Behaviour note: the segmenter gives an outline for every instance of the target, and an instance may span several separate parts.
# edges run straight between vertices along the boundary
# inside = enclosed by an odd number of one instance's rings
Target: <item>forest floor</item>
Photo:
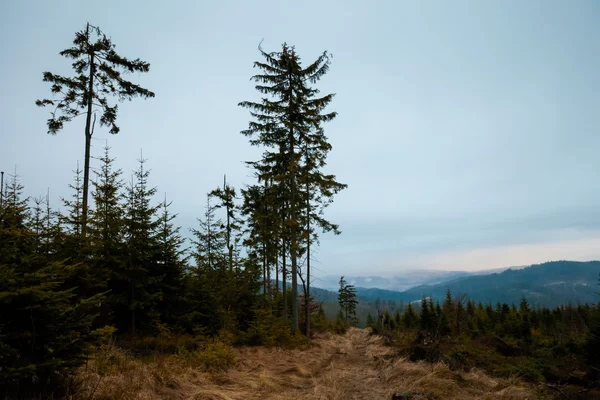
[[[382,337],[369,335],[367,330],[352,328],[344,336],[327,334],[316,337],[313,345],[305,349],[290,349],[255,347],[234,348],[235,365],[226,372],[207,372],[183,362],[176,356],[165,357],[150,361],[129,362],[119,368],[101,373],[92,363],[80,373],[79,378],[83,384],[74,398],[97,399],[223,399],[391,399],[396,392],[412,392],[411,399],[530,399],[549,398],[539,387],[514,379],[493,378],[482,371],[459,372],[450,370],[443,363],[429,364],[424,362],[414,363],[394,355],[393,349],[384,345]]]

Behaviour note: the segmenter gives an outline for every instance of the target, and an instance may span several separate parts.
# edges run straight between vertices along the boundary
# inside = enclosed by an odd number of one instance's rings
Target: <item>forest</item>
[[[60,398],[77,392],[76,372],[93,364],[106,374],[119,363],[126,365],[120,349],[132,359],[168,353],[192,358],[206,369],[226,370],[233,364],[231,346],[306,347],[317,334],[343,334],[356,325],[356,289],[341,278],[338,298],[341,312],[328,320],[320,301],[311,292],[311,253],[322,234],[341,234],[340,226],[326,218],[326,208],[346,186],[324,170],[332,145],[325,133],[325,126],[338,115],[330,110],[335,94],[320,94],[317,84],[329,71],[332,59],[327,51],[305,64],[293,45],[284,44],[271,53],[258,46],[259,60],[253,63],[256,97],[237,104],[249,111],[249,124],[239,132],[263,153],[259,159],[244,160],[256,180],[239,189],[229,185],[226,178],[215,174],[215,187],[207,196],[190,242],[175,221],[176,211],[168,198],[157,199],[158,190],[150,172],[152,164],[141,153],[132,181],[127,181],[107,145],[99,156],[100,168],[90,169],[91,143],[95,129],[107,128],[111,134],[119,134],[120,103],[138,98],[152,101],[155,93],[126,79],[129,73],[150,73],[150,63],[118,54],[112,39],[97,27],[88,24],[60,54],[72,63],[72,77],[43,71],[42,78],[50,86],[50,96],[34,102],[50,112],[46,127],[40,127],[40,134],[59,135],[65,124],[80,124],[85,141],[83,170],[78,165],[70,182],[71,196],[54,205],[48,196],[29,196],[17,172],[1,175],[0,192],[0,390],[7,398]],[[555,308],[533,307],[524,299],[518,304],[477,304],[466,296],[453,297],[449,289],[445,299],[424,298],[400,311],[378,306],[379,315],[370,315],[366,323],[372,334],[382,336],[397,353],[413,361],[444,362],[453,370],[479,368],[490,373],[544,384],[561,394],[588,396],[597,387],[600,368],[600,308],[591,304],[567,304]]]

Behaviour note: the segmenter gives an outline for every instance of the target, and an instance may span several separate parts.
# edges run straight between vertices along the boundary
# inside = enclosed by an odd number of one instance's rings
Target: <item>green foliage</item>
[[[358,303],[356,295],[356,290],[353,285],[347,284],[343,276],[340,279],[339,284],[340,286],[338,290],[338,302],[346,325],[353,326],[357,324],[356,311],[356,307]]]
[[[110,106],[108,102],[109,97],[113,96],[121,100],[130,100],[134,97],[150,98],[154,97],[154,93],[123,78],[123,73],[144,73],[149,71],[150,64],[139,59],[131,60],[118,55],[112,42],[99,28],[88,24],[86,29],[76,32],[72,47],[61,51],[60,55],[69,59],[74,60],[72,66],[76,76],[72,78],[58,75],[48,72],[44,72],[43,81],[51,84],[51,91],[53,95],[61,95],[57,100],[44,99],[35,101],[39,107],[51,106],[55,107],[48,122],[48,133],[55,134],[62,129],[64,124],[82,113],[93,102],[99,105],[102,111],[100,119],[100,126],[110,126],[110,133],[115,134],[120,130],[116,123],[118,105]]]
[[[292,333],[287,323],[267,309],[259,309],[255,311],[255,317],[247,331],[241,334],[237,342],[243,344],[255,346],[259,345],[268,346],[285,346],[296,347],[307,343],[306,338],[298,332]]]
[[[229,344],[218,341],[214,341],[206,345],[200,350],[194,354],[194,357],[205,370],[222,371],[226,371],[235,364],[235,356]]]
[[[264,147],[262,160],[247,163],[254,168],[260,184],[248,189],[246,196],[248,207],[254,215],[250,219],[253,224],[251,240],[257,253],[262,253],[265,282],[270,282],[269,273],[272,255],[276,257],[281,243],[283,262],[289,250],[291,282],[291,328],[296,331],[299,327],[298,306],[298,258],[307,253],[306,280],[310,286],[310,244],[318,239],[314,226],[339,234],[338,227],[323,218],[323,210],[331,201],[333,196],[347,186],[337,182],[334,175],[324,175],[321,171],[326,164],[326,158],[331,148],[322,126],[336,117],[336,112],[323,112],[333,99],[333,94],[318,97],[319,90],[312,86],[329,71],[330,55],[324,51],[313,63],[303,67],[295,48],[284,43],[280,52],[266,53],[258,46],[264,61],[254,62],[260,73],[251,78],[257,83],[255,89],[263,95],[261,102],[243,101],[239,105],[250,110],[253,119],[242,133],[249,138],[252,145]],[[279,220],[271,231],[266,221],[271,218]],[[257,208],[257,198],[269,199]],[[309,321],[309,307],[305,307]],[[284,269],[282,274],[287,275],[288,270]]]

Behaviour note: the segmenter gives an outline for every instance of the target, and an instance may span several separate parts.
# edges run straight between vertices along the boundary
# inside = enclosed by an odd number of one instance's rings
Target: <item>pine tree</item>
[[[442,312],[444,317],[442,324],[442,334],[450,333],[456,335],[457,329],[456,307],[452,297],[452,293],[448,287],[445,297],[442,308]]]
[[[75,175],[74,183],[68,186],[73,192],[70,199],[61,198],[62,203],[67,211],[59,216],[60,223],[65,231],[65,242],[63,245],[66,257],[77,257],[81,256],[82,248],[83,243],[81,239],[81,226],[82,204],[82,172],[77,162],[77,168],[73,172]]]
[[[207,196],[206,208],[204,216],[204,219],[198,219],[199,229],[192,229],[194,249],[191,254],[195,260],[197,267],[200,271],[213,270],[224,268],[226,261],[224,257],[226,250],[226,243],[224,231],[221,227],[223,226],[223,222],[215,216],[216,207],[211,204],[211,197]]]
[[[405,311],[402,319],[404,327],[408,329],[411,329],[416,328],[419,322],[419,317],[415,312],[411,302],[409,302]]]
[[[284,225],[289,231],[289,249],[291,264],[292,296],[292,330],[298,330],[298,308],[297,289],[298,259],[301,249],[301,211],[308,204],[299,187],[302,173],[302,153],[308,146],[318,144],[316,139],[313,135],[322,133],[321,124],[335,118],[336,113],[322,113],[333,98],[332,94],[317,98],[318,90],[309,86],[317,82],[329,69],[329,54],[325,52],[306,68],[302,68],[300,59],[293,47],[283,44],[281,52],[266,53],[258,47],[266,62],[255,62],[255,66],[263,73],[254,76],[253,80],[258,83],[256,89],[261,93],[272,97],[263,99],[261,103],[245,101],[239,105],[250,109],[254,121],[250,122],[249,128],[241,133],[251,138],[250,144],[263,146],[267,148],[260,163],[255,164],[260,180],[271,179],[280,189],[285,211],[285,220]]]
[[[112,42],[100,29],[87,23],[86,29],[76,32],[73,47],[63,50],[59,54],[74,61],[72,65],[76,77],[67,77],[47,72],[43,73],[43,81],[51,84],[51,93],[59,99],[49,99],[37,100],[36,104],[41,107],[50,106],[55,107],[47,123],[49,134],[55,135],[62,129],[65,123],[82,114],[86,114],[85,135],[85,157],[81,222],[82,226],[82,237],[86,235],[87,226],[91,139],[93,134],[96,117],[96,109],[100,111],[100,126],[109,126],[111,134],[117,134],[120,130],[116,123],[118,105],[109,106],[109,98],[116,97],[119,101],[130,100],[135,97],[147,98],[154,97],[154,93],[125,79],[122,73],[149,72],[150,64],[139,59],[131,60],[118,55]]]
[[[341,310],[343,314],[345,323],[348,325],[353,325],[357,323],[356,314],[356,308],[358,301],[356,295],[356,290],[354,286],[346,282],[343,276],[339,280],[338,298],[338,302]]]
[[[126,210],[124,222],[125,228],[126,255],[119,271],[118,279],[127,286],[127,291],[122,293],[119,298],[121,306],[127,305],[129,317],[129,329],[133,335],[136,331],[136,327],[147,328],[155,327],[159,319],[158,305],[162,298],[161,284],[164,274],[158,262],[159,256],[157,233],[161,222],[157,217],[159,206],[151,204],[157,189],[148,185],[150,171],[145,168],[146,159],[142,156],[138,159],[139,167],[134,173],[135,179],[131,183],[127,191],[126,202]],[[121,317],[120,326],[124,325],[123,313],[116,318]]]
[[[180,296],[182,289],[185,269],[183,245],[185,241],[180,234],[180,227],[174,225],[174,220],[178,214],[171,214],[169,208],[172,202],[168,202],[165,194],[165,198],[160,207],[159,224],[156,237],[157,242],[158,262],[158,267],[164,276],[161,282],[162,301],[161,302],[161,318],[164,323],[174,324],[178,311],[178,306],[180,302]]]
[[[238,232],[240,228],[240,222],[237,213],[237,208],[235,203],[236,197],[236,193],[235,189],[227,184],[225,176],[224,179],[223,188],[218,188],[212,191],[209,196],[218,200],[215,209],[224,208],[226,212],[225,229],[225,244],[227,252],[227,258],[228,268],[232,271],[234,264],[234,248],[238,241]]]
[[[74,299],[74,287],[66,285],[67,277],[79,268],[80,264],[69,264],[51,261],[54,255],[45,250],[47,242],[43,230],[51,225],[44,223],[44,213],[38,200],[38,211],[34,211],[32,219],[26,201],[21,198],[22,187],[15,173],[7,187],[6,198],[0,213],[0,316],[0,392],[8,397],[23,398],[36,398],[43,392],[52,392],[57,378],[83,363],[90,345],[96,342],[99,332],[90,330],[93,317],[92,306],[101,301],[102,294],[82,299]]]
[[[110,157],[110,147],[104,146],[104,155],[100,158],[101,166],[95,173],[92,194],[94,205],[90,215],[89,237],[86,237],[84,244],[86,255],[89,251],[91,259],[91,265],[85,276],[80,277],[80,291],[86,293],[99,293],[109,290],[108,303],[102,305],[100,313],[101,324],[109,324],[109,304],[112,308],[126,288],[119,277],[125,255],[124,234],[123,183],[121,177],[122,171],[113,167],[115,159]],[[123,325],[118,327],[124,329]]]

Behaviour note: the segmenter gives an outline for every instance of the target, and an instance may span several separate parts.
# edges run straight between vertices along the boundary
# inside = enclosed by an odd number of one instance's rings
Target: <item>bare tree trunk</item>
[[[275,253],[275,262],[276,260],[275,267],[275,290],[276,296],[279,292],[279,251],[278,246],[276,246]]]
[[[306,204],[307,230],[308,234],[307,239],[306,274],[306,282],[305,305],[305,318],[306,328],[305,332],[307,338],[310,338],[310,316],[311,318],[310,311],[310,241],[311,237],[310,222],[310,198],[308,176],[307,172],[306,189]]]
[[[283,242],[282,263],[282,280],[283,302],[283,313],[284,321],[288,322],[287,321],[288,317],[287,291],[287,273],[286,260],[287,256],[286,251],[286,241],[284,238]]]
[[[0,173],[0,209],[3,205],[3,201],[4,185],[4,173],[2,170]]]
[[[87,228],[88,200],[89,177],[90,167],[90,152],[92,132],[91,129],[91,123],[93,99],[94,66],[94,53],[93,50],[90,54],[90,69],[88,87],[87,110],[85,133],[85,149],[84,172],[83,192],[82,213],[82,238],[86,238]],[[89,33],[89,22],[87,27],[88,35]]]
[[[226,201],[227,223],[226,231],[227,237],[226,237],[228,253],[229,257],[229,270],[232,271],[233,267],[233,247],[231,244],[231,229],[230,220],[231,206],[228,195],[229,191],[227,189],[226,179],[226,175],[224,175],[224,185],[223,190]]]
[[[292,176],[291,205],[291,215],[292,219],[290,252],[291,260],[292,296],[291,295],[292,309],[292,332],[296,332],[299,326],[298,311],[298,289],[297,276],[298,272],[297,267],[297,249],[298,245],[296,224],[297,220],[295,201],[296,193],[296,181],[295,176]]]
[[[266,253],[264,240],[263,239],[262,248],[262,264],[263,284],[263,293],[266,299],[267,295],[267,281],[266,260]]]

